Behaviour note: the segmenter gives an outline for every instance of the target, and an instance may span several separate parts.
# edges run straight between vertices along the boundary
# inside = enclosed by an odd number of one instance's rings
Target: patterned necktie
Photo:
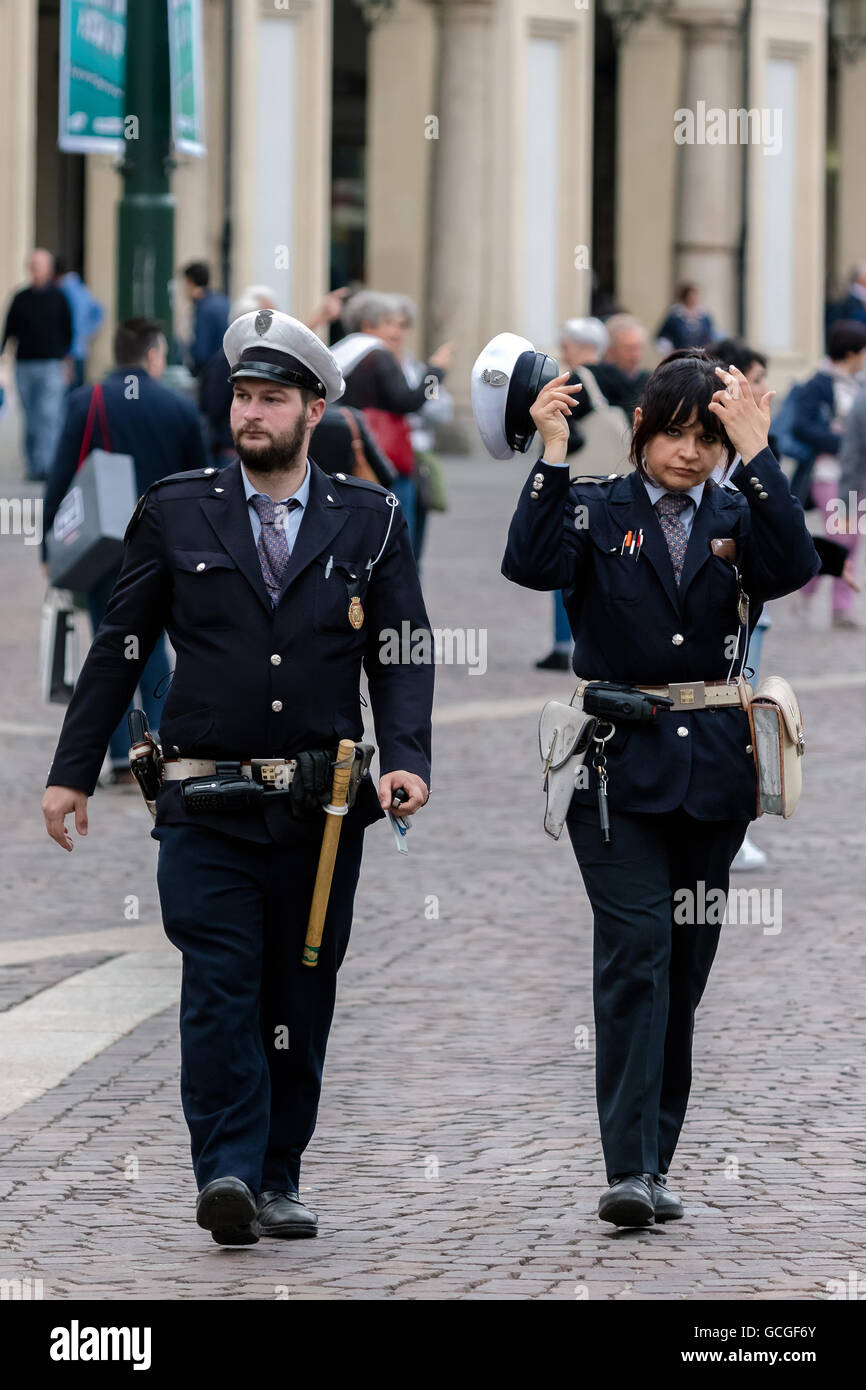
[[[654,504],[666,540],[674,571],[675,582],[679,587],[687,547],[688,537],[681,515],[692,503],[692,499],[686,495],[666,493]]]
[[[290,552],[284,524],[287,513],[301,506],[296,497],[277,503],[267,496],[257,493],[248,498],[262,522],[257,544],[257,548],[264,581],[273,604],[277,603],[281,593],[290,556]]]

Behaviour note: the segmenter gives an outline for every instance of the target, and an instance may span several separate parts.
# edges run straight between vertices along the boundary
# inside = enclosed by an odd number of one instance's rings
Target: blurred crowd
[[[10,298],[0,352],[14,345],[14,379],[20,403],[26,479],[45,483],[44,527],[47,531],[89,447],[132,455],[139,494],[161,476],[207,464],[221,469],[236,457],[230,422],[232,393],[222,342],[227,326],[243,314],[279,308],[274,290],[265,285],[250,285],[233,301],[212,283],[208,263],[193,260],[179,272],[189,325],[179,340],[169,340],[161,324],[141,317],[119,324],[114,335],[114,367],[100,383],[84,384],[91,341],[104,321],[104,310],[78,275],[38,248],[28,260],[28,283]],[[429,515],[449,507],[436,436],[454,415],[446,381],[455,345],[443,343],[426,359],[412,346],[418,311],[409,297],[359,285],[331,291],[305,321],[331,345],[347,385],[341,401],[327,407],[313,438],[310,454],[324,471],[354,473],[393,489],[405,511],[417,563],[421,566]],[[810,514],[810,526],[847,548],[848,561],[839,577],[818,577],[796,598],[807,616],[824,585],[831,586],[830,625],[849,633],[858,627],[853,611],[860,500],[866,494],[866,271],[866,261],[854,268],[842,298],[827,308],[826,355],[814,373],[774,402],[772,447],[790,475],[792,489]],[[558,358],[582,389],[569,424],[571,473],[601,476],[624,469],[631,418],[655,360],[673,350],[705,348],[724,365],[742,370],[759,400],[769,388],[772,367],[761,348],[722,334],[701,301],[700,286],[683,282],[651,338],[644,323],[611,301],[604,316],[570,319],[561,329]],[[552,649],[535,664],[542,669],[570,669],[572,640],[561,596],[555,595]],[[142,694],[152,727],[156,727],[169,669],[166,652],[157,650]],[[112,573],[86,598],[94,625],[98,625],[116,575]],[[771,618],[765,614],[752,639],[748,663],[757,676],[762,638]],[[117,769],[126,766],[125,735],[119,729],[110,752]],[[143,409],[129,412],[131,376]],[[161,381],[168,362],[175,363],[171,388]],[[12,379],[12,372],[0,376],[0,402]]]

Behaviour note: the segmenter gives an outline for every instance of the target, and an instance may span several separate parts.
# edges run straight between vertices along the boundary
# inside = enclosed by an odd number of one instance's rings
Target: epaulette
[[[124,544],[128,541],[137,525],[150,494],[167,484],[198,479],[208,478],[215,474],[218,470],[212,466],[201,469],[183,471],[169,475],[157,480],[148,487],[144,494],[139,498],[124,534]]]
[[[329,476],[334,480],[342,484],[350,485],[368,490],[384,496],[390,491],[375,481],[339,472]]]

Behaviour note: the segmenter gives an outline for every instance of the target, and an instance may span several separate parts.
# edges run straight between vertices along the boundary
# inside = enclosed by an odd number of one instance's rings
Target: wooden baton
[[[325,807],[326,819],[306,934],[302,963],[313,968],[317,963],[332,882],[335,861],[341,830],[342,817],[346,812],[348,786],[355,755],[355,743],[344,738],[339,744],[337,758],[334,769],[330,804]]]

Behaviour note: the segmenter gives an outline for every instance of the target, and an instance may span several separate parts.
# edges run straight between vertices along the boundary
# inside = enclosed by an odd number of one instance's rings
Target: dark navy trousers
[[[681,810],[660,814],[638,814],[610,811],[611,841],[603,844],[597,809],[572,801],[566,824],[594,914],[593,985],[596,1038],[596,1090],[599,1121],[608,1179],[635,1173],[666,1174],[672,1159],[686,1113],[692,1075],[691,1059],[695,1012],[706,985],[719,940],[721,926],[710,920],[693,924],[674,921],[674,913],[685,900],[673,897],[679,889],[692,890],[696,906],[716,888],[728,892],[730,866],[749,825],[744,821],[698,821]]]
[[[317,967],[302,966],[302,952],[321,839],[321,824],[294,847],[254,842],[193,825],[165,824],[151,832],[159,840],[158,885],[166,936],[184,954],[180,1016],[182,1105],[190,1134],[193,1165],[199,1189],[215,1178],[231,1175],[241,1178],[253,1191],[298,1189],[301,1157],[315,1128],[326,1046],[334,1007],[337,971],[347,950],[365,832],[344,821]]]

